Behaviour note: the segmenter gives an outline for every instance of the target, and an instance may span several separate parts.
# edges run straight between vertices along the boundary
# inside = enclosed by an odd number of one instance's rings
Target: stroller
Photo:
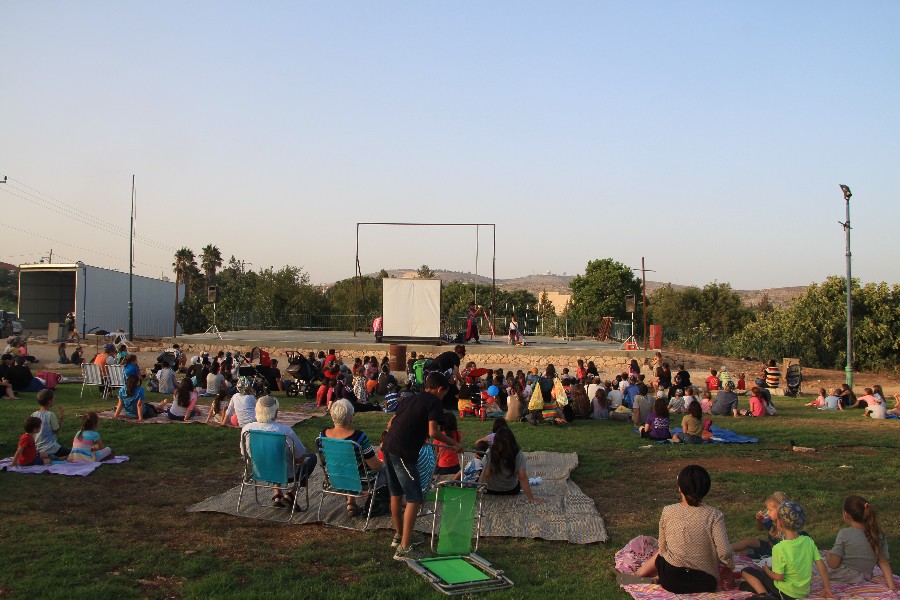
[[[799,362],[792,362],[787,368],[785,375],[785,386],[784,393],[786,396],[795,397],[800,393],[802,381],[802,370]]]
[[[295,397],[302,393],[307,398],[315,398],[316,392],[324,377],[320,369],[299,352],[288,352],[289,366],[286,372],[293,377],[293,381],[283,380],[282,385],[285,392],[288,397]]]

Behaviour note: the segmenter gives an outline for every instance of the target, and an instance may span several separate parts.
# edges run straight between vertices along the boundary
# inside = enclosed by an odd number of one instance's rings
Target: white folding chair
[[[103,388],[103,397],[106,397],[105,383],[102,371],[100,366],[92,363],[82,363],[83,379],[83,383],[80,397],[83,397],[83,394],[85,386],[97,386]]]

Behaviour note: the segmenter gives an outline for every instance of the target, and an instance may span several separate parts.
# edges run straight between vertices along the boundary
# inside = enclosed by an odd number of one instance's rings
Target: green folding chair
[[[253,487],[256,504],[260,504],[258,494],[259,488],[284,490],[293,487],[298,468],[289,439],[285,434],[270,431],[250,430],[243,433],[241,437],[242,454],[245,458],[245,467],[241,484],[236,512],[240,513],[243,494],[246,487]],[[309,503],[308,484],[304,485],[306,496],[306,507],[300,510],[307,510]],[[288,521],[292,520],[297,504],[296,500],[292,505]]]
[[[431,549],[435,556],[416,560],[406,559],[407,564],[436,589],[448,595],[458,595],[506,589],[513,587],[513,582],[483,558],[475,553],[478,547],[482,510],[484,485],[472,482],[446,481],[436,485],[436,504],[439,508],[433,519]],[[438,531],[438,513],[440,517],[440,527]]]
[[[350,529],[358,529],[336,523],[332,523],[322,520],[321,514],[326,495],[335,495],[352,498],[370,498],[365,522],[361,530],[365,531],[371,519],[374,504],[374,496],[377,490],[377,479],[378,471],[372,471],[367,468],[361,447],[355,442],[351,440],[334,439],[320,436],[316,441],[316,446],[319,457],[319,462],[324,472],[322,492],[316,518],[324,523],[322,524]]]

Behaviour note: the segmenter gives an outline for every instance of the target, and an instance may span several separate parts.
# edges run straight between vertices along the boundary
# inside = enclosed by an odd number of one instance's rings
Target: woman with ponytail
[[[710,492],[711,480],[709,473],[700,465],[687,465],[676,478],[682,502],[664,507],[659,524],[659,550],[643,564],[634,575],[618,574],[617,581],[622,584],[658,582],[667,591],[677,594],[688,594],[717,591],[720,569],[734,570],[733,552],[728,537],[722,512],[715,508],[702,504],[702,500]]]
[[[852,494],[845,499],[843,507],[843,520],[849,526],[839,531],[834,546],[826,560],[830,580],[840,582],[853,584],[871,580],[873,576],[873,570],[877,563],[884,575],[886,585],[893,592],[897,591],[889,561],[888,546],[884,535],[878,525],[875,510],[866,499]]]

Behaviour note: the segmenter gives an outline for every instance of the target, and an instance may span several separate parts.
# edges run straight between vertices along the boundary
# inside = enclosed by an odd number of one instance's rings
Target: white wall
[[[119,329],[128,330],[129,275],[125,273],[85,265],[76,272],[76,310],[78,330],[88,331],[95,327],[111,331]],[[175,294],[175,283],[139,276],[133,276],[133,295],[134,335],[139,336],[161,337],[172,335],[173,329]],[[179,300],[183,299],[184,286],[179,284]]]

